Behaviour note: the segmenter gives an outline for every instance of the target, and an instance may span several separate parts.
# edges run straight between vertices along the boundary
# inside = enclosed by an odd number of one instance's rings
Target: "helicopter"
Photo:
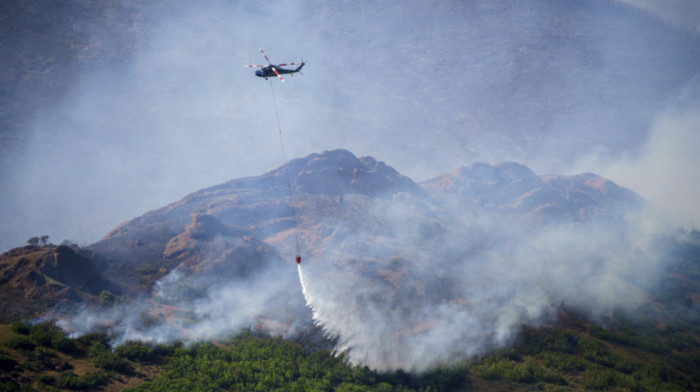
[[[280,75],[285,74],[293,74],[299,72],[306,63],[302,60],[298,68],[292,70],[280,68],[283,66],[296,65],[299,63],[287,63],[275,65],[272,64],[262,48],[259,48],[261,53],[268,62],[268,66],[262,65],[248,65],[245,67],[250,67],[263,68],[254,72],[256,76],[265,78],[266,80],[270,77],[276,76],[284,83],[284,78]]]

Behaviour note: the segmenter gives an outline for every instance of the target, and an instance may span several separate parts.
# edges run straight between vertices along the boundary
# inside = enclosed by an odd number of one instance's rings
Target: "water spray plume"
[[[308,291],[305,284],[301,265],[299,264],[297,265],[298,269],[298,273],[303,295],[306,303],[309,308],[312,309],[311,305],[309,300]]]

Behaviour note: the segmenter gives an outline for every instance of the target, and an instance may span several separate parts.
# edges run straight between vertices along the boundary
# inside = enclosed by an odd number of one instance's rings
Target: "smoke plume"
[[[700,211],[697,207],[697,200],[700,200],[700,183],[697,178],[697,174],[700,170],[700,159],[697,152],[700,147],[700,84],[700,77],[695,77],[668,102],[665,108],[657,114],[650,126],[650,133],[641,149],[635,152],[629,151],[618,159],[607,158],[599,151],[584,158],[577,165],[578,170],[585,167],[636,191],[648,200],[666,216],[683,226],[699,225],[700,221]]]
[[[357,218],[363,222],[332,222],[335,232],[299,271],[307,302],[313,312],[314,321],[337,342],[336,351],[345,354],[352,363],[382,370],[401,369],[419,371],[444,363],[478,354],[510,342],[523,325],[538,325],[555,320],[557,310],[562,306],[586,312],[592,318],[601,319],[617,308],[631,309],[645,301],[645,290],[651,286],[663,262],[662,249],[655,245],[654,235],[638,216],[630,215],[623,222],[542,227],[523,227],[496,216],[453,216],[452,225],[447,226],[434,220],[435,211],[420,211],[420,202],[409,200],[375,201],[368,215]]]
[[[150,293],[145,293],[136,298],[101,309],[90,307],[56,309],[54,313],[59,325],[76,336],[98,331],[107,332],[112,338],[112,344],[117,345],[129,340],[141,340],[151,342],[185,341],[221,338],[244,329],[253,329],[279,336],[291,336],[310,326],[310,318],[292,268],[275,256],[265,262],[265,269],[236,278],[215,269],[197,273],[181,268],[174,269],[157,281]],[[220,247],[216,244],[227,240],[220,237],[213,240],[211,246],[212,252],[220,251]],[[210,257],[205,255],[204,261]]]

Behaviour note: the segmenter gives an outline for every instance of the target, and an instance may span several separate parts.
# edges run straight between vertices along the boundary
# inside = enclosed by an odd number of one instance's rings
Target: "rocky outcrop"
[[[360,194],[372,197],[390,197],[399,192],[404,192],[419,195],[425,195],[424,191],[409,178],[400,174],[390,166],[371,157],[362,157],[358,158],[348,151],[340,149],[325,152],[321,154],[313,154],[290,163],[293,177],[292,185],[295,191],[305,193],[330,195],[335,196],[345,194]]]
[[[173,261],[177,261],[175,268],[183,269],[191,273],[210,273],[218,279],[231,279],[243,277],[261,270],[264,265],[271,259],[275,258],[276,254],[270,246],[223,223],[213,216],[204,214],[194,214],[190,225],[180,234],[172,238],[165,247],[163,255],[170,265],[175,265]]]

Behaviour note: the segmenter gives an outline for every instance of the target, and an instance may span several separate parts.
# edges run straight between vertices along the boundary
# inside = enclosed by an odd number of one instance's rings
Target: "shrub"
[[[94,345],[91,349],[91,353],[94,358],[95,366],[103,369],[109,371],[126,372],[131,370],[131,366],[127,360],[119,356],[108,348],[98,345]]]
[[[55,385],[57,381],[55,377],[49,374],[43,374],[39,376],[38,380],[41,384],[48,385]]]
[[[182,347],[182,342],[175,342],[170,345],[162,344],[156,344],[152,349],[154,357],[165,357],[173,355],[173,354],[177,348]]]
[[[634,387],[634,379],[631,377],[615,371],[597,366],[582,373],[581,378],[581,383],[585,388],[595,390],[610,390],[618,388],[628,389]]]
[[[580,339],[578,347],[582,357],[592,362],[608,367],[615,367],[616,363],[620,362],[621,358],[612,353],[605,345],[598,341],[591,339],[583,338]]]
[[[76,349],[75,343],[72,339],[65,337],[64,338],[53,342],[53,347],[62,352],[67,353],[71,353],[75,352],[77,348]]]
[[[83,382],[88,388],[92,388],[103,385],[107,384],[109,380],[109,376],[105,373],[98,371],[94,371],[96,372],[92,372],[85,374],[82,378]]]
[[[116,354],[121,357],[129,360],[143,362],[155,362],[157,358],[152,348],[149,346],[141,342],[133,341],[126,341],[123,345],[116,348],[115,351]]]
[[[585,370],[588,364],[590,363],[576,356],[559,352],[543,352],[537,356],[541,358],[546,366],[551,368],[569,372],[579,372]]]
[[[107,334],[103,332],[92,333],[86,334],[77,339],[78,341],[86,345],[91,346],[98,344],[105,347],[109,345],[110,340]]]
[[[58,356],[54,351],[41,348],[37,347],[38,348],[35,348],[32,354],[32,357],[41,360],[48,358],[57,358]]]
[[[596,326],[590,327],[590,332],[592,336],[614,343],[630,346],[634,345],[635,343],[631,337],[615,332]]]
[[[518,363],[510,361],[506,359],[489,359],[485,363],[474,368],[474,373],[479,376],[486,379],[501,380],[505,380],[523,383],[529,383],[544,382],[563,385],[567,384],[566,380],[557,372],[542,366],[534,361],[528,360],[523,363]]]
[[[30,387],[32,386],[24,385],[18,385],[15,383],[11,381],[7,381],[5,382],[0,382],[0,392],[32,392],[35,390]]]
[[[576,353],[579,337],[569,331],[558,328],[541,328],[526,330],[519,338],[519,343],[517,346],[517,351],[524,354],[536,355],[544,351],[552,351],[572,354]]]
[[[89,389],[92,390],[107,383],[110,378],[102,372],[98,371],[85,374],[83,377],[79,377],[72,372],[65,372],[61,374],[61,377],[55,385],[60,388],[65,388],[73,390],[85,390]]]
[[[20,349],[30,351],[35,349],[36,345],[30,338],[20,335],[18,336],[13,336],[5,341],[5,345],[10,348],[15,349]]]
[[[29,360],[22,363],[22,367],[25,369],[35,372],[39,372],[43,369],[42,368],[40,364],[34,361],[30,360]]]
[[[0,370],[7,372],[13,370],[18,363],[18,362],[13,359],[10,357],[4,354],[0,354]]]
[[[50,347],[51,345],[51,340],[53,331],[50,328],[48,323],[42,323],[34,325],[30,329],[29,336],[36,345]]]
[[[63,352],[72,352],[75,348],[74,342],[66,336],[65,332],[61,328],[50,322],[44,322],[31,326],[29,335],[32,341],[38,345],[57,349]]]
[[[31,326],[27,320],[19,320],[21,321],[14,322],[11,326],[11,330],[15,333],[23,335],[29,335]]]

